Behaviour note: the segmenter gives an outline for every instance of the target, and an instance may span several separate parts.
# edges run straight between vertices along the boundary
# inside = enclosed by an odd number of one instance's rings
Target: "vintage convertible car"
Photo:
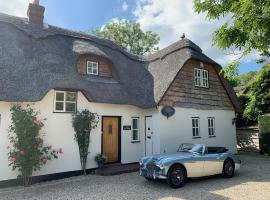
[[[173,188],[178,188],[184,185],[188,177],[189,178],[193,178],[221,174],[225,177],[229,178],[233,177],[235,170],[238,170],[240,168],[241,162],[239,158],[234,154],[228,153],[228,149],[224,147],[208,147],[202,144],[186,144],[181,144],[177,152],[176,153],[147,156],[141,159],[140,164],[140,175],[144,176],[147,180],[162,179],[166,179],[168,184]]]

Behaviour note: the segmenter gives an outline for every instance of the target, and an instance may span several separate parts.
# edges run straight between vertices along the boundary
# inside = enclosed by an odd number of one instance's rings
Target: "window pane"
[[[93,68],[92,71],[93,74],[98,74],[97,69]]]
[[[55,110],[58,111],[63,111],[64,109],[64,103],[62,102],[56,102],[55,106]]]
[[[64,101],[64,93],[56,92],[56,101]]]
[[[192,127],[195,127],[195,119],[192,119]]]
[[[133,138],[131,139],[135,140],[138,140],[138,130],[133,130]]]
[[[76,103],[66,103],[66,112],[75,112],[76,110]]]
[[[132,125],[133,129],[138,129],[138,119],[133,119],[132,121]]]
[[[75,103],[76,99],[76,93],[74,92],[67,92],[66,97],[66,101],[74,101]]]
[[[193,129],[193,137],[195,137],[196,133],[196,131],[194,127]]]

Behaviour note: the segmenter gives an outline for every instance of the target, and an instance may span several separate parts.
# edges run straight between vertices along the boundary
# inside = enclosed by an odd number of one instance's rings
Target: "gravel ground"
[[[177,189],[171,189],[163,182],[149,182],[145,180],[136,173],[125,174],[121,175],[105,177],[93,175],[82,176],[61,180],[43,183],[34,185],[28,188],[18,187],[0,189],[0,199],[12,199],[27,200],[48,199],[52,200],[83,199],[92,199],[96,200],[103,199],[121,200],[134,199],[138,200],[143,199],[148,200],[152,199],[167,200],[178,200],[183,199],[188,200],[215,199],[235,199],[270,200],[270,157],[257,155],[246,155],[240,155],[243,164],[239,172],[235,174],[235,177],[231,179],[225,179],[219,176],[195,180],[190,180],[183,188]]]

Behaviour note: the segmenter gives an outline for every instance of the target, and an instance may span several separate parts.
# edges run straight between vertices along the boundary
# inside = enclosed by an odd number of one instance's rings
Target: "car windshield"
[[[202,153],[203,145],[199,144],[184,143],[180,145],[178,149],[178,152],[191,152]]]

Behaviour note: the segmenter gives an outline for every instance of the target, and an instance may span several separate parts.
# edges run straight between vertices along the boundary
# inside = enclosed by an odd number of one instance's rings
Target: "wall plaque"
[[[124,125],[123,128],[123,130],[131,130],[131,125]]]

